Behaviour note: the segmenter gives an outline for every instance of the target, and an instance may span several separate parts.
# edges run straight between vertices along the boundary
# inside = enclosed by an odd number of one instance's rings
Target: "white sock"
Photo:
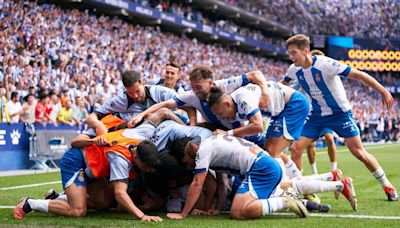
[[[262,214],[263,216],[274,212],[279,211],[285,208],[286,208],[285,202],[283,197],[275,197],[273,198],[263,199],[259,200],[261,201],[262,209]]]
[[[291,179],[295,177],[302,176],[301,172],[297,167],[295,163],[290,159],[288,163],[285,165],[286,169],[286,174],[288,175],[289,179]]]
[[[341,181],[333,181],[335,182],[329,181],[309,180],[292,180],[293,187],[297,194],[308,194],[324,192],[335,191],[340,191],[343,189],[343,185]]]
[[[318,174],[317,166],[316,163],[312,163],[314,164],[310,164],[311,168],[312,175],[314,175]]]
[[[63,195],[59,195],[56,199],[56,200],[60,200],[64,201],[68,203],[67,195],[65,194],[61,194]]]
[[[376,171],[372,173],[373,175],[376,179],[382,186],[382,187],[386,185],[391,185],[391,184],[387,178],[382,168],[380,166]]]
[[[331,162],[331,170],[336,169],[337,169],[337,162]]]
[[[332,181],[333,176],[331,172],[327,172],[329,173],[325,173],[314,175],[303,176],[302,180],[313,180],[328,181]]]
[[[289,179],[287,175],[284,163],[282,159],[283,158],[274,158],[279,164],[280,167],[282,172],[282,180],[286,180]]]
[[[45,212],[47,213],[48,212],[49,204],[49,200],[38,200],[28,199],[27,201],[31,208],[32,209],[36,211]]]

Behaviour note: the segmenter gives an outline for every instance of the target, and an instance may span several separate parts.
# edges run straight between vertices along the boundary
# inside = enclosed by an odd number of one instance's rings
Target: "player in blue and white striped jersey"
[[[309,37],[300,34],[290,37],[286,42],[289,56],[293,63],[289,68],[285,77],[282,81],[285,84],[289,84],[292,80],[297,79],[302,89],[310,96],[311,100],[312,108],[310,117],[304,125],[301,138],[292,148],[292,158],[300,169],[302,168],[301,159],[302,152],[306,146],[313,142],[319,135],[323,128],[329,128],[345,139],[345,143],[353,155],[361,161],[372,173],[375,178],[382,186],[387,196],[389,201],[399,200],[396,190],[388,180],[383,170],[374,156],[368,153],[364,148],[361,141],[358,128],[353,118],[351,110],[351,105],[347,99],[343,85],[340,77],[346,77],[360,81],[379,92],[382,97],[382,102],[389,109],[392,107],[394,100],[391,94],[378,82],[372,77],[366,73],[350,67],[331,58],[324,56],[311,56],[310,51],[310,42]]]
[[[257,71],[241,74],[243,75],[220,80],[213,81],[213,72],[210,67],[201,65],[192,69],[190,73],[189,73],[192,90],[178,95],[172,99],[153,106],[131,120],[128,124],[129,127],[133,127],[139,122],[148,114],[156,111],[161,108],[165,107],[173,109],[179,107],[193,107],[199,111],[207,122],[219,128],[231,128],[229,121],[220,121],[211,111],[207,101],[208,99],[211,87],[216,86],[229,94],[238,88],[247,85],[249,82],[260,85],[264,89],[265,80],[264,76]],[[195,125],[197,121],[196,116],[190,116],[191,125]],[[261,94],[265,94],[264,90]]]
[[[89,116],[87,121],[89,126],[92,127],[96,127],[97,131],[103,131],[107,132],[99,120],[109,114],[115,115],[126,121],[128,121],[151,106],[155,104],[172,98],[176,96],[176,92],[173,90],[163,86],[154,85],[152,86],[145,86],[143,83],[141,74],[139,72],[131,71],[127,71],[123,73],[122,78],[123,83],[126,90],[121,92],[115,97],[114,97],[101,106],[94,110],[94,112]],[[97,136],[95,130],[92,128],[83,133],[91,137]]]

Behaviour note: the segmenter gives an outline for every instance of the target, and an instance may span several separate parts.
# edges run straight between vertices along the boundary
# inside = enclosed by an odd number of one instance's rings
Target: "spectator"
[[[8,101],[7,105],[8,111],[10,115],[11,121],[9,122],[13,123],[17,123],[19,122],[20,114],[22,110],[22,107],[20,102],[19,101],[19,96],[18,92],[12,92],[10,101]]]
[[[39,95],[39,99],[36,105],[35,110],[35,122],[40,124],[53,123],[56,127],[57,125],[57,123],[53,120],[50,117],[51,109],[48,105],[49,99],[49,95],[46,93],[42,93]]]
[[[35,111],[36,103],[35,98],[33,94],[28,94],[24,99],[24,101],[22,105],[22,110],[20,116],[20,121],[23,122],[27,123],[31,123],[35,122]]]
[[[57,118],[58,122],[72,126],[74,126],[77,122],[75,118],[73,117],[72,112],[73,111],[72,106],[72,101],[70,100],[66,100],[65,102],[65,106],[61,108],[58,114]]]
[[[4,88],[0,88],[0,124],[1,122],[5,122],[9,123],[11,121],[10,116],[7,105],[6,90]]]

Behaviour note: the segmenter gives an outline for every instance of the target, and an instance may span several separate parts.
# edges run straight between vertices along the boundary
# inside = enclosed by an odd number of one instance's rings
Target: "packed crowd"
[[[16,4],[12,1],[4,1],[2,4],[0,40],[0,70],[1,118],[2,122],[28,122],[80,124],[92,110],[117,94],[122,89],[121,72],[125,70],[139,70],[147,80],[161,78],[163,66],[173,60],[182,66],[179,84],[186,90],[190,89],[186,72],[196,64],[208,64],[214,68],[216,80],[256,69],[263,72],[269,80],[280,80],[285,73],[289,65],[283,62],[259,57],[227,49],[218,45],[207,45],[199,42],[195,39],[189,39],[162,32],[157,28],[130,25],[117,18],[97,17],[89,13],[76,10],[64,10],[49,4],[40,5],[30,2]],[[370,91],[357,82],[345,82],[350,87],[348,97],[357,107],[368,109],[380,116],[380,104],[378,95],[373,99],[364,99]],[[399,82],[395,77],[380,76],[384,82]],[[36,107],[36,103],[49,104],[47,108],[40,106]],[[396,112],[387,118],[395,118]]]
[[[284,48],[285,44],[284,39],[275,37],[268,37],[264,35],[261,31],[242,26],[235,23],[234,21],[220,15],[217,15],[211,11],[201,11],[193,9],[190,2],[186,1],[160,1],[156,0],[152,1],[142,0],[135,0],[135,2],[139,4],[157,9],[161,11],[168,12],[186,19],[202,23],[203,24],[210,25],[216,28],[229,32],[242,35],[265,43],[277,45]]]
[[[400,39],[400,21],[397,19],[400,11],[400,4],[398,1],[384,0],[370,0],[366,1],[356,0],[347,0],[343,1],[335,0],[322,1],[310,0],[277,0],[279,1],[271,0],[223,0],[226,2],[275,21],[292,28],[295,33],[324,34],[339,35],[359,37]]]

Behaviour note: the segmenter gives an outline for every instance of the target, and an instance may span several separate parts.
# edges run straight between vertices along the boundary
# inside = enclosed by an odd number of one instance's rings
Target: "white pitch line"
[[[16,186],[0,188],[0,190],[7,190],[16,189],[27,188],[41,186],[45,185],[58,184],[62,182],[60,181],[54,181],[52,182],[48,182],[40,183],[25,185]]]
[[[312,217],[321,217],[340,218],[344,218],[363,219],[375,219],[394,220],[400,220],[400,217],[398,216],[383,216],[363,215],[357,215],[347,214],[349,215],[341,214],[326,214],[314,213],[310,213],[309,216]],[[294,216],[294,214],[292,213],[274,213],[269,215],[280,216]],[[0,209],[12,209],[16,206],[0,206]]]
[[[341,218],[346,218],[365,219],[377,219],[396,220],[400,220],[400,216],[382,216],[366,215],[342,214],[329,214],[313,213],[309,213],[309,216],[312,217],[322,217]],[[283,214],[284,216],[291,215],[295,215],[292,213],[275,213],[270,215],[278,215],[282,216]]]
[[[399,146],[399,144],[389,144],[389,145],[373,146],[364,147],[368,150],[366,151],[371,150],[382,148],[390,147],[395,146]],[[348,152],[350,152],[347,148],[345,149],[337,150],[337,153]],[[322,151],[324,152],[317,152],[316,155],[320,155],[327,154],[327,151]],[[307,153],[303,153],[302,156],[307,156]]]

